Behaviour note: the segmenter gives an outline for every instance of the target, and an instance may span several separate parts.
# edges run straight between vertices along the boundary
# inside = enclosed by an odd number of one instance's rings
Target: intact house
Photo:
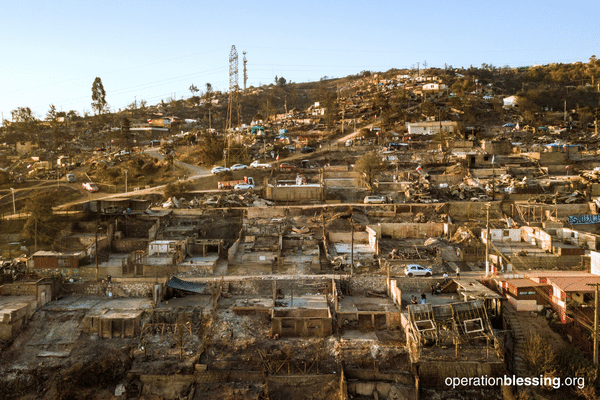
[[[437,83],[433,82],[435,83],[428,83],[423,85],[421,90],[425,93],[433,93],[437,94],[443,91],[447,90],[447,86],[445,84]]]
[[[453,133],[457,131],[457,122],[453,121],[424,121],[422,122],[406,122],[406,126],[408,131],[408,134],[413,135],[433,135],[441,133],[446,134]]]
[[[308,108],[308,113],[312,116],[321,116],[325,115],[326,111],[326,108],[321,106],[319,102],[316,102]]]

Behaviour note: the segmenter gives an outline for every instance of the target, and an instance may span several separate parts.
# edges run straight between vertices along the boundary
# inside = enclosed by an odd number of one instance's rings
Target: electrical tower
[[[233,126],[232,122],[233,118],[232,117],[234,110],[238,109],[237,105],[238,101],[238,56],[237,51],[234,44],[232,45],[229,57],[229,99],[226,129],[228,132]],[[239,121],[239,115],[238,118]]]
[[[226,128],[226,149],[224,155],[224,160],[225,166],[235,162],[243,156],[245,149],[244,147],[239,145],[239,132],[235,138],[234,144],[232,144],[231,129],[232,131],[234,125],[233,120],[233,113],[237,110],[237,126],[240,126],[241,105],[239,98],[238,69],[238,54],[234,44],[232,45],[229,57],[229,99]]]
[[[247,66],[246,51],[243,51],[243,71],[244,89],[244,94],[246,91],[247,85],[246,87],[247,81],[247,77],[248,79],[247,72]]]

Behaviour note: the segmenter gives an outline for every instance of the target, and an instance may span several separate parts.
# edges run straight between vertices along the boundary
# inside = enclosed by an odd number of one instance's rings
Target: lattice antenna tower
[[[232,118],[233,110],[237,109],[238,95],[238,54],[234,44],[232,45],[229,57],[229,97],[228,112],[226,128],[229,131],[232,127]]]
[[[244,93],[246,92],[247,86],[247,81],[248,77],[247,72],[247,64],[246,51],[243,51],[243,71],[244,89]]]

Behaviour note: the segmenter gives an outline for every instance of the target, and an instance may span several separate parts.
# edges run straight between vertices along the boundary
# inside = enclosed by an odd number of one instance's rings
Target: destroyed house
[[[408,315],[405,324],[408,345],[420,347],[428,342],[441,346],[454,344],[458,341],[463,342],[475,341],[479,339],[495,340],[495,336],[482,300],[473,300],[434,306],[430,304],[414,304],[408,305]]]
[[[85,258],[85,252],[69,253],[65,253],[49,251],[38,251],[32,255],[33,263],[33,267],[36,269],[61,269],[65,268],[70,269],[75,268],[79,268],[81,259]]]

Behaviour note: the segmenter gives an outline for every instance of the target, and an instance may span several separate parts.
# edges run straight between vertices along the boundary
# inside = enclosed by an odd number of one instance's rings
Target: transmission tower
[[[247,72],[247,66],[246,51],[243,51],[243,70],[244,88],[244,94],[246,91],[247,85],[246,87],[247,81],[247,77],[248,79]]]
[[[232,45],[229,57],[229,99],[227,121],[226,128],[228,132],[233,127],[232,120],[233,120],[232,115],[234,110],[237,109],[238,95],[238,56],[237,51],[234,44]]]

